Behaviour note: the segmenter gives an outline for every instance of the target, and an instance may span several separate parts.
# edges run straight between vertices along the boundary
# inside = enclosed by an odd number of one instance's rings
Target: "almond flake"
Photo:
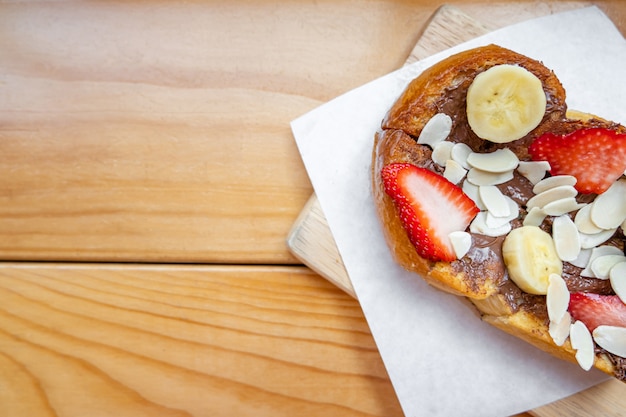
[[[543,207],[549,203],[565,198],[571,197],[575,197],[578,193],[576,189],[572,186],[568,185],[564,185],[549,189],[534,196],[528,200],[527,205],[528,208],[537,207]]]
[[[622,179],[617,181],[603,193],[595,198],[591,212],[591,219],[594,224],[603,229],[610,229],[617,228],[620,224],[626,220],[626,180]]]
[[[626,328],[613,326],[602,325],[593,330],[593,338],[598,345],[607,351],[621,357],[626,357]]]
[[[578,229],[582,233],[593,234],[599,233],[604,230],[600,228],[593,223],[591,219],[591,211],[593,203],[586,205],[579,210],[576,214],[574,221]]]
[[[577,202],[577,200],[573,197],[569,197],[550,202],[543,206],[543,210],[547,215],[554,216],[560,216],[571,212],[579,209],[585,205]]]
[[[623,255],[623,252],[619,248],[612,246],[606,245],[601,246],[592,247],[590,256],[587,264],[581,273],[581,276],[594,278],[595,277],[591,269],[591,265],[595,259],[602,256],[611,255]]]
[[[450,158],[445,165],[445,169],[443,175],[444,177],[454,184],[458,184],[465,176],[467,172],[458,162]]]
[[[479,187],[473,184],[469,181],[463,181],[462,189],[467,196],[474,201],[474,202],[480,210],[486,210],[486,207],[480,198],[479,193]]]
[[[431,118],[422,129],[417,141],[418,144],[425,144],[430,146],[434,149],[437,144],[445,140],[450,135],[452,124],[452,119],[447,115],[443,113],[438,113]]]
[[[578,180],[574,176],[568,175],[557,175],[543,179],[533,186],[533,193],[538,194],[549,189],[554,188],[560,186],[567,185],[574,186]]]
[[[609,275],[612,288],[622,301],[625,302],[626,298],[626,262],[622,262],[614,266],[611,270]]]
[[[560,275],[552,273],[549,277],[549,283],[546,298],[546,303],[549,317],[551,321],[560,322],[563,318],[568,308],[570,296],[566,283]]]
[[[534,207],[529,210],[523,221],[523,226],[540,226],[543,222],[546,216],[545,212],[540,208],[538,207]]]
[[[473,184],[478,186],[491,185],[496,185],[501,184],[513,179],[513,170],[501,173],[493,173],[474,168],[472,168],[468,171],[467,180]]]
[[[457,259],[461,259],[469,250],[471,248],[472,240],[471,235],[464,231],[456,231],[450,233],[449,236],[450,241],[457,257]]]
[[[510,215],[510,208],[508,203],[501,191],[495,185],[479,186],[479,196],[491,214],[496,217],[506,217]]]
[[[581,248],[592,248],[600,245],[604,243],[611,238],[617,229],[612,229],[608,230],[604,230],[600,233],[592,234],[580,233],[581,244]]]
[[[509,233],[512,228],[510,223],[506,223],[506,224],[496,228],[490,228],[486,223],[487,212],[482,211],[478,213],[470,225],[470,231],[473,233],[481,234],[492,237],[496,237],[505,235]]]
[[[519,160],[515,154],[508,148],[503,148],[490,153],[479,153],[473,152],[467,156],[467,163],[474,168],[493,173],[502,173],[514,170],[519,165]]]
[[[566,311],[562,319],[558,322],[550,321],[549,326],[549,333],[552,338],[554,342],[557,346],[562,346],[567,338],[569,337],[569,333],[571,324],[571,317],[570,313]]]
[[[562,215],[553,219],[552,234],[557,254],[562,261],[569,261],[574,260],[577,258],[580,251],[580,239],[578,230],[574,223],[568,215]]]
[[[596,257],[591,263],[590,266],[591,270],[596,278],[604,280],[609,278],[609,275],[612,268],[619,263],[626,262],[626,256],[613,254]]]
[[[576,259],[569,261],[569,263],[577,267],[582,268],[586,268],[589,262],[591,255],[592,249],[588,248],[587,249],[583,249],[581,248],[578,256]]]
[[[451,151],[451,155],[452,159],[459,163],[464,168],[468,170],[471,168],[467,162],[468,155],[472,153],[471,148],[467,144],[463,143],[456,143],[453,147]]]
[[[519,173],[525,177],[534,185],[536,184],[545,177],[547,171],[549,171],[551,167],[547,161],[520,161],[517,170]]]
[[[575,358],[583,370],[589,370],[593,365],[595,357],[594,352],[594,345],[592,337],[586,326],[581,321],[577,321],[570,326],[570,340],[572,348],[576,350]]]
[[[490,228],[498,228],[503,226],[507,223],[515,219],[519,216],[519,206],[514,200],[509,197],[505,195],[504,197],[509,207],[509,215],[504,217],[499,217],[495,216],[489,211],[487,212],[486,221],[486,225]]]
[[[448,141],[444,141],[436,144],[431,155],[431,159],[437,164],[441,166],[445,166],[446,162],[451,159],[451,150],[454,145],[454,143]]]

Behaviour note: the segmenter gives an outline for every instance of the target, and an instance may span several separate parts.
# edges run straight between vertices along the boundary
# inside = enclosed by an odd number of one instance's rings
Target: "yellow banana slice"
[[[562,263],[556,251],[552,237],[537,226],[522,226],[511,231],[504,240],[502,248],[503,258],[510,277],[522,290],[528,293],[546,295],[549,283],[550,274],[562,275]]]
[[[517,65],[504,64],[492,67],[476,76],[469,88],[467,95],[466,109],[469,124],[471,128],[480,138],[498,143],[507,143],[521,138],[537,127],[543,118],[546,110],[546,96],[541,81],[529,71]]]

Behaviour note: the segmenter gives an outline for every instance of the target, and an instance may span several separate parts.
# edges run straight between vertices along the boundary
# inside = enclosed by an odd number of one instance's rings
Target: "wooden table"
[[[430,17],[441,4],[429,1],[201,2],[149,1],[111,2],[0,2],[0,414],[10,416],[246,416],[358,416],[400,416],[402,412],[358,303],[300,263],[288,250],[285,238],[312,191],[289,128],[290,120],[338,95],[401,66]],[[511,22],[590,2],[487,2],[449,1],[471,15]],[[618,1],[600,1],[596,3],[626,33],[626,6]],[[552,415],[572,405],[570,400],[529,412],[534,415]],[[594,395],[622,387],[594,387]]]

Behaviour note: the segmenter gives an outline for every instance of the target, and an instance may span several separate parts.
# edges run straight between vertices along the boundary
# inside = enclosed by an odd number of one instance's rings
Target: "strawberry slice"
[[[588,293],[577,292],[570,295],[569,311],[572,317],[576,320],[582,321],[591,332],[600,325],[607,325],[621,327],[626,327],[626,306],[617,295],[603,295]]]
[[[403,225],[408,234],[410,240],[421,257],[434,261],[452,261],[457,258],[449,238],[451,232],[465,230],[479,210],[475,203],[457,186],[442,176],[429,170],[407,163],[394,163],[383,167],[382,176],[385,191],[394,201]]]
[[[626,170],[626,134],[620,134],[612,130],[601,128],[588,128],[578,130],[566,135],[558,136],[551,133],[547,133],[539,137],[530,145],[529,150],[532,159],[536,161],[547,160],[551,166],[550,175],[571,175],[577,178],[576,189],[582,194],[594,193],[599,194],[607,190]]]

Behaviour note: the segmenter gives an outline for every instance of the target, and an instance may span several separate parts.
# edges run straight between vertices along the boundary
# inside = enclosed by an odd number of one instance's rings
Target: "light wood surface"
[[[357,302],[308,268],[290,252],[285,237],[313,192],[289,129],[289,121],[325,101],[401,66],[441,2],[376,0],[365,3],[346,1],[140,1],[88,2],[62,1],[0,1],[0,344],[0,416],[217,416],[221,415],[400,416],[402,412]],[[584,2],[452,1],[475,19],[488,13],[496,20],[523,20],[539,9],[546,12]],[[597,3],[625,33],[626,10],[618,0]]]
[[[7,264],[0,265],[0,392],[1,415],[116,416],[292,416],[305,409],[304,415],[400,415],[399,406],[358,304],[304,267],[163,266]]]

